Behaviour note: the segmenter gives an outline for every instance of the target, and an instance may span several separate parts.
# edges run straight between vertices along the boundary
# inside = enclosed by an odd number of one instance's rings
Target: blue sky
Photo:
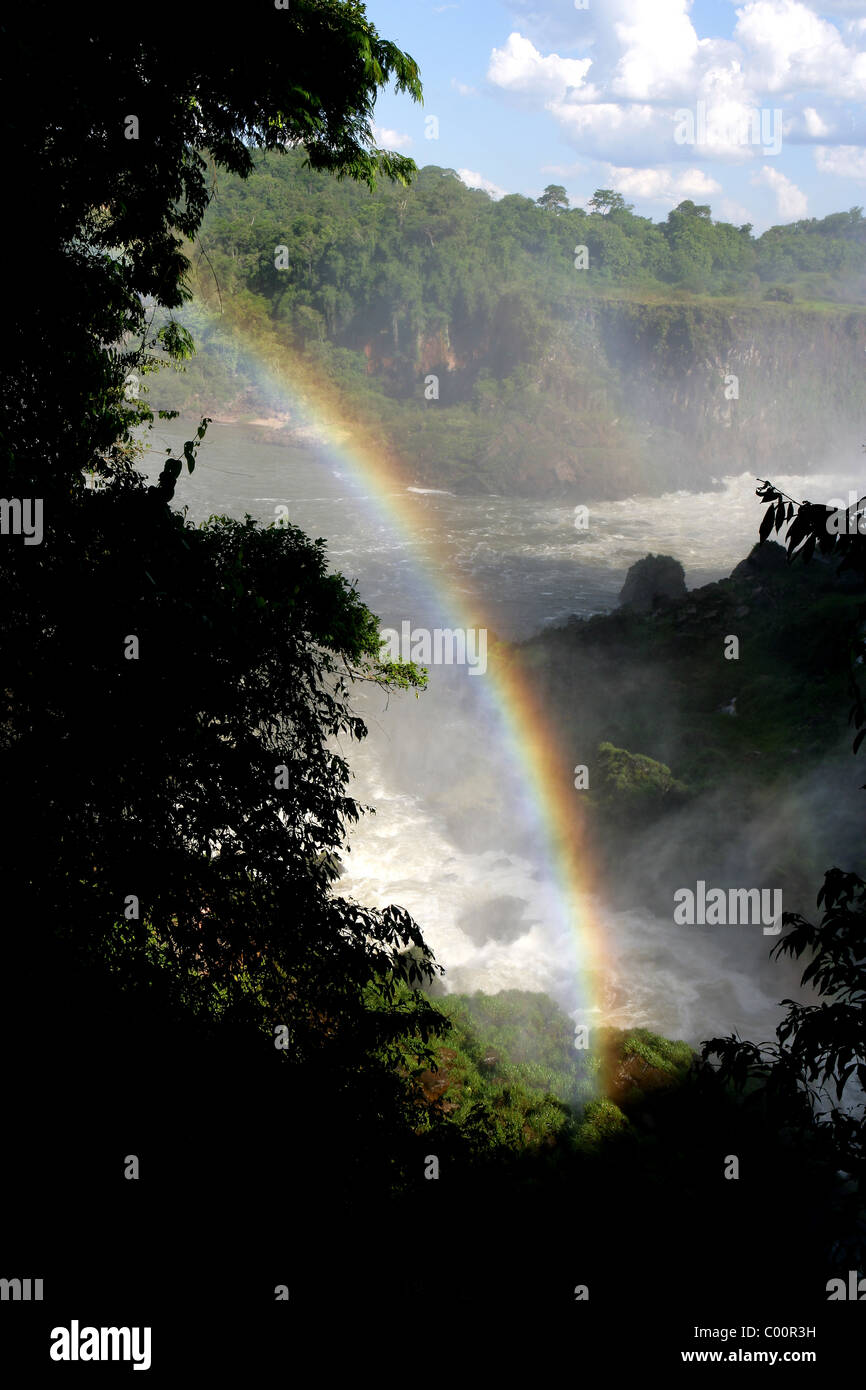
[[[419,163],[455,168],[466,181],[499,196],[504,192],[536,197],[548,183],[563,183],[574,205],[583,205],[597,187],[616,187],[644,215],[661,221],[684,198],[711,205],[715,218],[754,225],[755,230],[866,204],[866,0],[620,0],[548,0],[368,0],[367,12],[381,33],[417,58],[425,90],[424,108],[388,92],[375,109],[381,144],[409,153]]]

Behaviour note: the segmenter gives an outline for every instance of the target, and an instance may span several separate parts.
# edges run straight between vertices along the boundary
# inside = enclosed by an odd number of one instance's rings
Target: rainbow
[[[543,866],[554,885],[558,916],[573,947],[575,996],[580,1002],[575,1019],[592,1026],[605,1022],[605,982],[612,978],[601,927],[591,903],[595,897],[590,859],[573,771],[574,757],[558,742],[529,676],[495,643],[483,678],[471,683],[480,687],[522,789],[547,863]],[[311,420],[329,453],[345,465],[351,478],[388,524],[410,540],[420,574],[448,617],[449,626],[469,628],[494,627],[485,619],[484,602],[477,593],[457,585],[450,575],[453,567],[441,539],[420,533],[416,497],[407,489],[414,480],[377,430],[349,416],[336,388],[318,379],[309,365],[288,348],[265,354],[255,348],[243,328],[228,321],[233,339],[258,375],[286,404],[292,415]],[[195,302],[213,323],[226,324],[199,299]]]

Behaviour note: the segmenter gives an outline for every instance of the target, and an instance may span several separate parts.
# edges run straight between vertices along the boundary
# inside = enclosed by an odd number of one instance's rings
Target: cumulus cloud
[[[486,178],[478,172],[462,168],[456,171],[462,182],[470,188],[480,189],[486,192],[495,200],[505,196],[507,191]]]
[[[776,168],[766,165],[760,171],[752,176],[751,181],[754,186],[766,186],[775,194],[778,216],[790,220],[799,220],[806,216],[808,208],[808,197],[789,178]]]
[[[696,168],[674,171],[668,168],[649,168],[641,169],[607,165],[606,181],[624,195],[676,204],[688,198],[699,198],[721,191],[721,186],[702,170]]]
[[[815,149],[815,162],[818,172],[844,178],[859,180],[866,180],[866,150],[860,147],[847,145],[841,145],[834,148],[819,146]]]
[[[657,148],[659,140],[665,133],[670,140],[670,127],[666,125],[664,116],[653,106],[636,104],[620,105],[612,102],[584,104],[563,101],[549,103],[548,108],[572,143],[585,154],[600,158],[633,155],[635,148]]]
[[[783,130],[795,143],[832,142],[852,124],[841,103],[861,102],[866,86],[866,0],[748,0],[737,8],[732,38],[700,37],[692,11],[693,0],[608,0],[585,11],[575,11],[573,0],[509,0],[509,8],[523,27],[512,32],[504,46],[492,49],[487,80],[510,98],[548,111],[568,141],[592,157],[630,165],[670,162],[692,163],[696,157],[740,163],[780,153],[776,131]],[[701,105],[705,111],[703,150],[699,153],[673,144],[675,109]],[[763,127],[771,138],[741,133]],[[824,91],[819,110],[814,93]]]
[[[567,59],[553,53],[544,57],[530,40],[513,31],[502,49],[493,48],[487,75],[490,81],[505,91],[535,98],[544,103],[563,99],[570,88],[582,88],[587,73],[592,65],[592,59]]]
[[[805,107],[803,113],[803,119],[806,131],[811,137],[823,137],[830,133],[830,128],[821,117],[814,107]]]
[[[760,107],[739,62],[733,61],[725,65],[713,65],[704,72],[695,104],[694,125],[697,134],[699,110],[702,117],[700,142],[703,154],[708,158],[737,162],[753,158],[759,146],[764,154],[779,152],[783,126],[781,108]]]
[[[611,85],[612,93],[630,100],[642,101],[675,95],[694,85],[696,64],[700,46],[697,34],[687,13],[687,0],[632,0],[624,17],[614,22],[614,31],[623,51],[616,68]]]
[[[465,84],[452,77],[451,82],[451,87],[457,91],[461,96],[474,96],[478,94],[476,88],[470,85]]]
[[[391,150],[400,150],[412,145],[413,141],[411,136],[386,127],[379,126],[374,123],[372,127],[374,137],[380,147]]]
[[[738,13],[734,36],[748,53],[750,69],[758,85],[766,92],[777,92],[799,86],[811,87],[823,85],[833,73],[848,65],[848,54],[839,32],[831,23],[822,19],[799,0],[751,0]]]

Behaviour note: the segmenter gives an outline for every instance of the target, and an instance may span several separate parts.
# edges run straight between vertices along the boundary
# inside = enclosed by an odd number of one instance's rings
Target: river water
[[[373,907],[398,902],[412,913],[445,971],[446,991],[546,990],[578,1021],[647,1026],[692,1042],[734,1030],[758,1040],[770,1037],[795,976],[766,961],[771,941],[756,928],[738,929],[736,950],[723,935],[677,927],[637,906],[615,911],[597,899],[585,904],[604,937],[606,973],[587,993],[581,975],[581,948],[565,925],[562,895],[542,825],[490,680],[463,667],[432,666],[428,690],[421,696],[361,691],[356,703],[370,730],[368,739],[345,750],[356,775],[352,794],[377,810],[353,830],[339,891]],[[628,566],[652,550],[680,558],[690,588],[724,577],[754,544],[762,512],[751,474],[724,479],[713,492],[602,502],[574,498],[590,507],[587,530],[575,529],[574,505],[498,497],[469,498],[411,486],[383,498],[341,452],[322,446],[297,447],[262,429],[212,423],[192,477],[182,474],[175,497],[195,522],[215,513],[273,521],[280,507],[311,537],[326,537],[331,566],[357,582],[361,596],[386,627],[457,627],[465,620],[443,596],[443,580],[467,612],[482,608],[488,624],[505,638],[520,638],[574,614],[586,616],[614,609]],[[843,463],[838,472],[806,479],[775,474],[773,481],[795,497],[825,502],[858,487],[854,468]],[[166,447],[176,451],[190,432],[173,423],[150,434],[154,452],[142,467],[155,478]],[[398,502],[403,522],[394,522],[392,504]]]

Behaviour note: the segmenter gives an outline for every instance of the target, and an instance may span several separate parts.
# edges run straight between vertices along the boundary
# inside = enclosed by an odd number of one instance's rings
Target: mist
[[[470,678],[467,667],[430,666],[428,689],[418,698],[359,689],[356,704],[370,731],[365,741],[342,748],[354,772],[353,795],[374,809],[350,835],[338,890],[374,907],[398,902],[414,915],[445,971],[440,987],[450,993],[521,988],[548,992],[579,1022],[643,1025],[693,1043],[735,1030],[758,1040],[773,1037],[782,998],[797,994],[801,966],[768,958],[776,939],[755,926],[681,927],[673,922],[674,892],[703,879],[709,886],[781,888],[785,910],[812,914],[825,868],[863,865],[857,830],[862,773],[850,752],[843,704],[830,762],[797,775],[797,754],[782,782],[706,791],[658,822],[631,828],[625,850],[598,838],[587,874],[595,889],[576,910],[602,934],[610,967],[605,979],[586,980],[579,936],[566,926],[561,886],[495,691],[493,649],[487,677]],[[488,615],[492,633],[506,640],[537,644],[554,737],[562,747],[562,779],[570,786],[574,765],[591,760],[603,721],[638,705],[658,746],[655,751],[678,774],[679,716],[645,662],[616,667],[599,658],[591,671],[568,647],[568,620],[615,611],[628,567],[648,552],[669,553],[683,562],[690,592],[728,575],[754,545],[761,514],[750,473],[720,480],[711,491],[589,502],[589,528],[575,530],[573,506],[511,498],[463,498],[440,491],[411,491],[417,539],[415,546],[340,459],[325,450],[302,449],[231,426],[212,427],[202,466],[184,485],[193,518],[228,508],[270,521],[281,504],[308,533],[328,535],[331,563],[356,581],[384,628],[454,626],[458,618],[440,598],[423,564],[425,537],[437,536],[468,607]],[[827,501],[857,487],[857,474],[827,466],[815,475],[774,478],[794,496]]]

